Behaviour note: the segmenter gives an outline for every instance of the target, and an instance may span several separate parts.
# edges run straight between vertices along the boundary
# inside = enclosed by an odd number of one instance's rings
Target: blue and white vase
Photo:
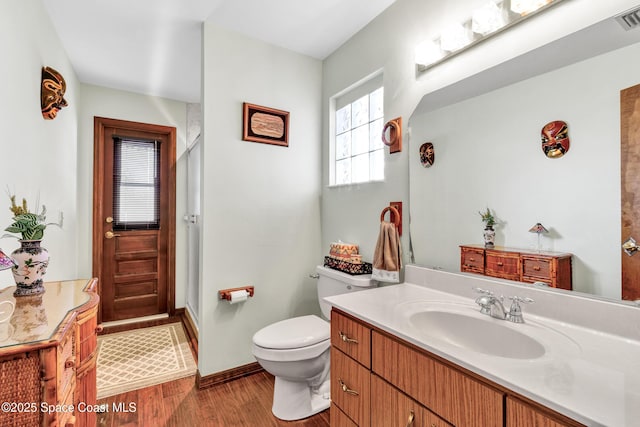
[[[49,261],[49,255],[48,251],[40,246],[41,240],[20,240],[21,247],[12,252],[11,256],[17,265],[12,268],[12,271],[17,288],[14,294],[16,296],[38,295],[46,291],[43,285],[43,277],[46,273]]]
[[[492,226],[488,225],[484,230],[484,237],[485,247],[489,248],[493,248],[494,247],[495,235],[495,231]]]

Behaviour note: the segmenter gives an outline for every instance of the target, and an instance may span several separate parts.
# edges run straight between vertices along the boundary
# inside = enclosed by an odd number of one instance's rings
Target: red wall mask
[[[570,140],[568,136],[568,128],[566,122],[562,121],[553,121],[548,123],[543,127],[541,132],[542,148],[546,156],[550,158],[558,158],[563,156],[570,149]]]

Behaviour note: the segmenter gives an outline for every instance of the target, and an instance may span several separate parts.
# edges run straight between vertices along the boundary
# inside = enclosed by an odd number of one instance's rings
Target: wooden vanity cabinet
[[[534,252],[521,249],[502,247],[486,248],[482,245],[471,245],[460,245],[460,254],[461,260],[460,271],[485,275],[498,278],[519,281],[527,283],[542,282],[551,287],[572,290],[572,269],[571,262],[572,254],[546,251]]]
[[[0,426],[33,426],[80,427],[96,425],[95,407],[96,403],[97,313],[98,306],[97,279],[45,283],[45,293],[35,297],[19,297],[15,300],[12,295],[14,288],[10,287],[0,292],[0,300],[14,300],[17,308],[9,321],[11,334],[0,347],[0,401],[16,404],[11,411],[0,411]]]
[[[585,427],[575,421],[533,402],[529,402],[518,394],[455,365],[345,313],[333,308],[331,316],[331,396],[332,400],[330,418],[332,427],[386,427],[401,426],[424,427]]]

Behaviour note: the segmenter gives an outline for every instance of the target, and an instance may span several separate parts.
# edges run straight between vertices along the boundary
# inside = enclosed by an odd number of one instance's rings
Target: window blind
[[[159,215],[160,183],[159,173],[160,159],[159,141],[137,140],[126,138],[114,137],[113,198],[113,230],[155,229],[159,229],[160,221]]]

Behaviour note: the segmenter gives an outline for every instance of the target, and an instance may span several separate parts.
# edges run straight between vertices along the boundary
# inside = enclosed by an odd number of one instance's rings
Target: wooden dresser
[[[572,269],[571,262],[572,254],[546,251],[530,251],[522,249],[497,246],[493,248],[486,248],[482,245],[474,244],[460,245],[460,271],[481,274],[493,277],[530,283],[537,282],[543,282],[551,287],[572,290]]]
[[[330,418],[332,427],[387,427],[391,426],[438,427],[464,426],[469,427],[575,427],[583,425],[433,354],[334,308],[331,317],[331,406]]]
[[[97,314],[99,298],[97,294],[97,279],[45,283],[46,292],[40,295],[13,298],[14,286],[0,290],[0,301],[10,300],[16,304],[10,320],[0,323],[0,427],[9,426],[96,426],[96,404]]]

